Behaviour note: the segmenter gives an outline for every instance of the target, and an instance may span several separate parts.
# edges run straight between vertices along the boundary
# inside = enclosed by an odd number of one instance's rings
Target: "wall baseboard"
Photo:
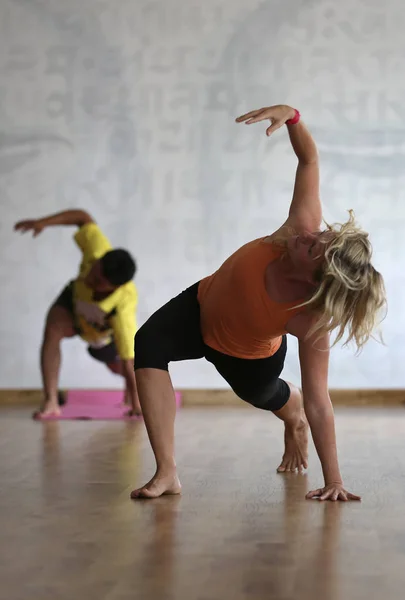
[[[330,389],[330,396],[334,406],[405,406],[405,389],[334,389]],[[183,399],[183,406],[201,406],[205,405],[224,406],[242,406],[247,404],[239,399],[231,390],[185,390],[181,390]]]
[[[334,406],[403,406],[405,409],[405,389],[335,389],[331,389],[330,392],[331,399]],[[180,389],[182,396],[182,406],[209,406],[248,407],[249,405],[243,402],[230,390],[202,390]],[[31,390],[11,389],[0,389],[0,405],[6,406],[17,405],[36,406],[40,404],[42,397],[42,392],[38,389]]]

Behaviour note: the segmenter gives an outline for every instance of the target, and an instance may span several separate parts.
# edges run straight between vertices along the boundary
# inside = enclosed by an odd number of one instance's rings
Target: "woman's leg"
[[[285,427],[285,449],[282,461],[278,469],[279,472],[301,470],[307,467],[307,435],[308,427],[302,405],[301,393],[297,387],[279,378],[283,369],[287,348],[286,336],[283,336],[280,348],[273,356],[264,359],[248,360],[227,356],[207,347],[205,355],[208,361],[212,363],[234,391],[240,398],[256,407],[273,412],[280,419],[284,421]]]
[[[285,426],[284,437],[285,448],[281,463],[277,470],[280,473],[292,471],[301,471],[308,467],[308,425],[303,406],[302,396],[300,391],[297,387],[286,381],[290,391],[289,399],[283,407],[272,412],[283,421]]]
[[[180,494],[181,486],[177,474],[174,451],[174,426],[176,410],[175,396],[170,376],[168,371],[152,368],[141,368],[136,370],[138,389],[143,415],[149,438],[156,459],[156,472],[152,479],[144,486],[132,492],[131,497],[135,499],[140,497],[153,498],[166,494]]]
[[[174,451],[174,425],[176,410],[175,396],[168,368],[169,362],[202,358],[204,351],[200,328],[199,304],[197,299],[198,283],[172,300],[160,309],[140,328],[135,337],[135,366],[139,398],[146,427],[156,462],[156,472],[150,481],[142,487],[134,490],[131,495],[132,498],[153,498],[166,494],[180,494],[181,485],[177,475]]]

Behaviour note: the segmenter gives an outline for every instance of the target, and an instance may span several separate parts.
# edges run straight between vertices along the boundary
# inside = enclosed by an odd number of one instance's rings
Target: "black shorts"
[[[199,283],[196,283],[159,309],[149,319],[138,331],[135,337],[135,369],[152,368],[167,370],[169,362],[204,358],[211,363],[239,397],[249,403],[259,408],[273,411],[281,409],[289,399],[290,389],[287,383],[279,378],[284,366],[287,346],[286,336],[283,336],[282,343],[278,351],[270,357],[261,359],[243,359],[230,356],[215,350],[205,344],[202,337],[200,325],[200,308],[197,296]]]
[[[99,348],[90,346],[87,349],[90,355],[97,360],[104,363],[115,363],[121,361],[114,341],[112,342]],[[80,329],[77,324],[75,318],[73,298],[73,280],[65,287],[55,301],[54,305],[63,307],[71,314],[77,335],[80,335]]]

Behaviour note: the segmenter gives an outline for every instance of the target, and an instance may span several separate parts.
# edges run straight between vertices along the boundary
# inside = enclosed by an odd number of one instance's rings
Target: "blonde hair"
[[[319,339],[323,334],[338,330],[334,344],[342,340],[347,329],[347,335],[344,345],[354,340],[358,353],[370,338],[376,326],[385,316],[379,317],[382,309],[386,309],[386,297],[383,276],[371,265],[372,249],[368,233],[360,229],[355,222],[354,212],[349,210],[349,220],[345,223],[326,224],[330,236],[325,235],[321,238],[326,246],[323,263],[317,275],[319,285],[310,299],[302,304],[319,316],[308,333],[308,338],[314,335]]]

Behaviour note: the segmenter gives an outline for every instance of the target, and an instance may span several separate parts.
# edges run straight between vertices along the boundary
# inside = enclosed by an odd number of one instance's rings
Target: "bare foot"
[[[131,499],[141,499],[148,498],[150,499],[159,497],[163,495],[175,495],[181,493],[181,485],[178,477],[176,471],[174,471],[166,475],[160,474],[157,472],[151,480],[144,486],[131,492]]]
[[[43,419],[55,417],[59,417],[61,413],[61,410],[58,403],[51,402],[47,402],[40,410],[34,412],[33,417],[35,419]]]
[[[285,451],[280,465],[276,471],[280,473],[289,472],[294,472],[297,470],[301,472],[308,467],[308,424],[303,410],[299,424],[294,427],[285,425]]]

